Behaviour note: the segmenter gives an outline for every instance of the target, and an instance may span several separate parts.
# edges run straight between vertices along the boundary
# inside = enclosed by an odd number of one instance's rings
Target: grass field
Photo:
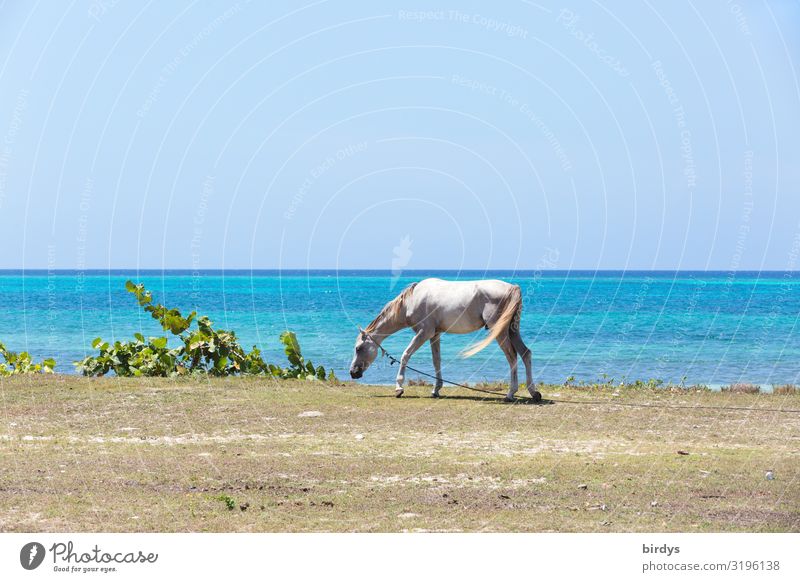
[[[800,408],[800,396],[641,390],[588,390],[544,385],[544,404],[503,404],[501,399],[445,387],[446,398],[432,400],[426,387],[410,387],[403,399],[393,399],[393,388],[311,382],[244,379],[217,380],[89,379],[57,376],[0,380],[0,531],[800,531],[800,414],[769,412],[758,408]],[[588,400],[594,403],[574,404],[551,400]],[[723,406],[753,408],[749,410],[724,410]],[[655,404],[650,408],[620,404]]]

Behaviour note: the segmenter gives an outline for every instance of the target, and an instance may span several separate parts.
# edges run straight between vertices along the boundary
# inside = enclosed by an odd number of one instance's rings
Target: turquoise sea
[[[55,356],[59,373],[74,373],[72,362],[91,352],[91,342],[98,335],[108,340],[128,339],[136,330],[146,335],[161,335],[160,326],[143,313],[123,287],[127,278],[145,283],[159,302],[210,316],[219,327],[234,330],[247,346],[257,344],[271,361],[284,359],[278,337],[285,328],[296,332],[305,356],[346,377],[358,325],[365,326],[406,284],[430,276],[452,279],[500,278],[520,284],[524,299],[522,334],[533,351],[536,381],[561,382],[571,376],[586,381],[606,377],[629,380],[654,378],[717,385],[740,381],[761,384],[800,383],[800,272],[607,272],[437,271],[393,273],[372,271],[113,271],[0,271],[0,339],[11,351],[29,351],[37,357]],[[508,366],[496,345],[465,361],[457,353],[485,331],[465,336],[447,335],[442,339],[444,377],[460,381],[506,379]],[[381,360],[366,373],[363,382],[391,383],[396,369]],[[398,356],[412,336],[408,329],[388,339],[384,346]],[[423,347],[412,360],[414,367],[431,370],[429,350]]]

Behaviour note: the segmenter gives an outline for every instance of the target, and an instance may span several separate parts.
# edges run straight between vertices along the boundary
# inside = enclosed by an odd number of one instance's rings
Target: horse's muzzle
[[[363,375],[363,369],[361,368],[351,368],[350,372],[351,378],[356,379],[360,379]]]

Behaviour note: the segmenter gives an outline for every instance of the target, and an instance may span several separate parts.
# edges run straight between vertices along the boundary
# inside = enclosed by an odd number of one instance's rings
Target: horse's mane
[[[388,319],[395,319],[400,313],[405,304],[405,302],[411,295],[417,283],[415,282],[406,287],[398,296],[384,306],[384,307],[378,315],[367,327],[365,331],[368,333],[375,331],[379,323]]]

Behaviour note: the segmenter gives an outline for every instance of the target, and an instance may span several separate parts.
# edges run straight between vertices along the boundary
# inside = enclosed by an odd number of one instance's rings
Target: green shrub
[[[0,342],[0,355],[4,361],[0,361],[0,377],[5,376],[41,373],[53,373],[56,363],[52,358],[46,359],[39,363],[35,363],[28,352],[22,352],[18,353],[7,350],[4,344]]]
[[[231,511],[235,509],[236,505],[236,500],[227,494],[223,494],[216,497],[215,499],[223,502],[228,510]]]
[[[284,345],[284,351],[290,364],[288,368],[283,368],[270,364],[268,366],[270,374],[277,377],[285,379],[292,378],[326,379],[326,374],[324,367],[321,366],[315,367],[311,361],[306,362],[302,354],[300,346],[296,336],[293,332],[285,331],[280,335],[280,340]],[[327,377],[330,380],[335,380],[332,369]]]
[[[117,376],[169,376],[199,373],[215,376],[247,375],[267,375],[280,378],[292,378],[327,379],[324,367],[305,361],[295,334],[286,330],[280,337],[289,363],[288,367],[281,367],[264,361],[258,348],[254,346],[249,352],[242,347],[233,331],[215,329],[211,320],[204,316],[198,317],[195,311],[184,317],[178,309],[169,309],[162,305],[153,303],[152,294],[142,285],[127,281],[126,290],[135,296],[139,305],[161,324],[163,330],[175,336],[179,341],[178,347],[170,347],[168,337],[150,337],[146,339],[141,333],[134,334],[134,341],[108,343],[97,337],[91,345],[99,351],[98,355],[87,357],[75,363],[77,370],[87,376],[101,376],[113,371]],[[332,370],[327,378],[334,379]]]

